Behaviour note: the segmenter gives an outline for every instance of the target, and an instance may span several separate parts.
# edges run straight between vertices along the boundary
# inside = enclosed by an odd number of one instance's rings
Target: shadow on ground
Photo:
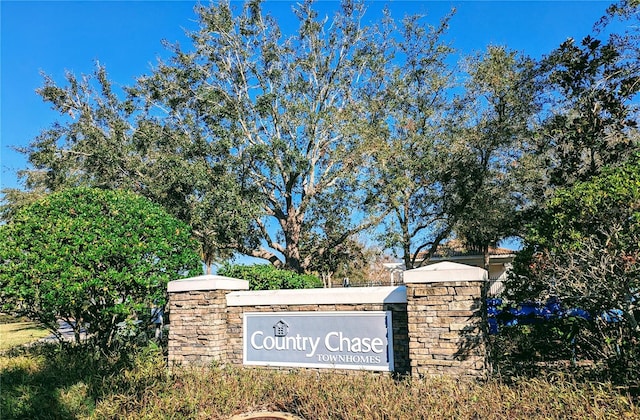
[[[57,344],[44,342],[29,347],[15,348],[0,355],[0,416],[1,420],[18,419],[74,419],[89,416],[95,407],[95,401],[114,390],[111,378],[116,377],[116,373],[127,367],[128,361],[121,359],[116,360],[103,357],[96,357],[95,353],[85,347],[73,346],[67,343]]]

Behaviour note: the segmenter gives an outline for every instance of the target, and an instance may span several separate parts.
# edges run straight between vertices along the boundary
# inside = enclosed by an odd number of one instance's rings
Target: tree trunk
[[[289,207],[289,213],[284,224],[284,232],[286,248],[285,249],[285,267],[290,269],[300,274],[304,273],[306,267],[303,267],[301,258],[299,245],[302,227],[302,217],[297,216],[295,209]]]
[[[411,237],[409,233],[408,219],[401,217],[398,213],[398,219],[401,227],[402,235],[403,257],[406,270],[414,269],[414,264],[415,256],[411,256]]]

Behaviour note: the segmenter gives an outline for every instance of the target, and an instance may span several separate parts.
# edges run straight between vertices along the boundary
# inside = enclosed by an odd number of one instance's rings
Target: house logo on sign
[[[281,320],[280,320],[273,326],[274,332],[274,336],[277,337],[284,337],[288,334],[289,330],[289,326],[285,321]]]

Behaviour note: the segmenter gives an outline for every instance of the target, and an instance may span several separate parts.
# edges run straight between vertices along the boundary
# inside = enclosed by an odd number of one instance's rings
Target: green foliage
[[[589,359],[603,375],[623,382],[637,379],[640,332],[638,325],[639,275],[638,252],[640,248],[639,187],[639,166],[638,103],[640,58],[638,25],[625,25],[625,33],[612,33],[606,41],[597,37],[611,20],[637,20],[640,16],[637,2],[620,1],[609,7],[595,34],[584,37],[580,43],[570,38],[539,62],[540,75],[550,94],[544,99],[547,106],[542,114],[542,125],[533,139],[529,162],[534,168],[523,191],[528,201],[522,216],[525,248],[516,257],[505,295],[514,302],[544,301],[550,297],[559,298],[565,308],[582,308],[594,317],[588,322],[562,318],[557,323],[507,331],[515,341],[523,343],[523,355],[529,354],[536,361],[552,358],[570,348],[573,359]],[[547,340],[554,337],[558,345],[550,348]]]
[[[381,236],[385,247],[399,250],[407,268],[412,268],[418,251],[426,247],[434,248],[449,234],[451,229],[444,203],[447,189],[459,179],[452,175],[449,183],[443,179],[441,170],[445,165],[446,153],[440,153],[448,147],[437,148],[439,144],[450,139],[443,127],[451,107],[448,100],[454,85],[454,75],[447,67],[447,62],[455,50],[443,40],[454,12],[442,18],[436,25],[427,25],[423,16],[408,16],[398,23],[389,18],[377,27],[376,45],[370,48],[380,53],[376,62],[380,88],[376,90],[371,103],[367,104],[374,120],[378,122],[377,135],[381,138],[373,154],[373,163],[370,169],[372,181],[367,186],[370,210],[375,210],[385,216],[385,229]]]
[[[620,303],[615,299],[621,299],[639,289],[637,263],[640,235],[640,154],[636,154],[623,166],[603,169],[602,174],[586,182],[578,183],[569,188],[559,189],[544,210],[540,212],[536,222],[531,224],[528,238],[528,250],[520,255],[518,267],[532,277],[546,272],[548,259],[566,259],[565,266],[572,262],[578,263],[581,258],[597,251],[601,253],[600,258],[613,257],[618,271],[616,278],[626,277],[621,284],[612,283],[601,290],[586,289],[581,291],[568,289],[563,294],[574,303],[596,311],[617,307]],[[573,283],[558,283],[555,287],[556,292],[566,287],[571,288]],[[574,273],[574,277],[588,274],[588,267],[573,267],[587,273]],[[601,264],[593,260],[592,271]],[[601,282],[595,280],[588,283],[593,287]],[[540,289],[540,295],[531,297],[545,297]],[[622,287],[621,293],[613,292]]]
[[[413,19],[404,28],[407,37],[396,44],[399,51],[407,50],[410,57],[399,65],[393,63],[385,74],[385,102],[389,106],[387,123],[381,132],[386,134],[385,142],[374,155],[377,178],[370,188],[373,202],[388,216],[386,229],[383,234],[386,246],[400,248],[406,268],[412,268],[431,256],[442,242],[455,234],[476,245],[486,246],[512,233],[513,215],[521,200],[514,174],[523,166],[519,162],[532,126],[529,121],[538,108],[536,101],[537,87],[531,76],[533,61],[503,47],[488,47],[486,52],[465,60],[463,93],[454,97],[454,75],[446,70],[446,61],[452,50],[441,41],[448,20],[427,32]]]
[[[323,223],[315,219],[313,210],[318,206],[320,196],[331,196],[335,201],[334,205],[351,216],[362,202],[354,186],[363,180],[358,175],[372,146],[367,119],[363,117],[363,93],[370,85],[368,68],[372,53],[365,48],[371,41],[367,28],[359,25],[365,8],[362,2],[343,1],[337,14],[325,20],[309,1],[294,5],[293,12],[298,23],[285,33],[273,16],[265,13],[260,2],[245,3],[242,8],[234,9],[230,3],[224,1],[196,7],[200,26],[191,36],[194,48],[169,47],[173,54],[168,61],[160,62],[155,73],[139,79],[134,93],[150,108],[167,110],[165,121],[187,133],[195,133],[203,143],[229,151],[225,158],[243,186],[252,186],[249,194],[239,196],[236,208],[240,211],[256,207],[259,211],[247,216],[253,223],[239,235],[229,235],[237,241],[227,241],[238,251],[299,272],[307,271],[309,262],[327,250],[327,246],[304,248],[302,239],[310,228],[323,234]],[[344,226],[352,234],[361,231],[363,226],[350,216]],[[329,246],[350,236],[330,233]],[[238,239],[257,234],[261,240],[243,242]],[[205,186],[202,191],[210,191],[213,186]],[[239,224],[229,223],[230,229]]]
[[[638,357],[640,298],[640,154],[636,154],[621,166],[603,169],[600,174],[585,182],[579,182],[571,187],[559,189],[544,210],[530,227],[527,249],[515,261],[513,274],[507,284],[508,295],[514,300],[521,301],[526,299],[545,300],[551,297],[558,297],[567,308],[576,307],[586,310],[594,317],[591,323],[582,323],[576,339],[590,359],[607,363],[606,367],[611,375],[622,380],[634,377],[639,370]]]
[[[315,288],[322,287],[322,281],[315,276],[306,274],[299,274],[289,270],[276,268],[271,265],[260,264],[254,265],[233,265],[227,263],[218,269],[218,274],[224,276],[248,280],[249,284],[250,290],[265,290]]]
[[[27,148],[20,149],[27,155],[31,167],[18,172],[28,190],[4,189],[3,204],[0,209],[4,220],[10,220],[18,209],[50,192],[81,185],[109,189],[128,189],[146,197],[163,206],[172,215],[189,224],[200,244],[201,259],[209,269],[213,262],[230,258],[239,247],[252,247],[256,242],[255,225],[252,221],[260,211],[252,196],[256,191],[242,183],[242,171],[229,166],[232,160],[224,142],[207,142],[205,134],[196,126],[187,124],[193,119],[158,118],[148,114],[136,100],[134,89],[126,89],[127,99],[120,99],[124,95],[114,88],[104,67],[98,64],[92,74],[78,77],[70,72],[65,75],[66,85],[58,85],[50,76],[44,75],[44,86],[37,92],[60,113],[60,120],[40,134]]]
[[[579,183],[570,188],[559,189],[547,205],[540,224],[535,226],[531,238],[544,246],[560,246],[564,250],[579,249],[590,236],[603,234],[602,228],[608,225],[620,224],[627,242],[638,235],[640,228],[640,152],[622,166],[615,168],[605,168],[602,173],[587,182]],[[638,244],[631,242],[626,244],[631,249]]]
[[[62,319],[73,325],[77,341],[83,328],[96,344],[108,349],[112,345],[118,323],[139,320],[145,324],[150,316],[150,309],[153,304],[164,305],[167,281],[201,272],[201,268],[189,227],[166,213],[162,208],[130,192],[77,188],[49,195],[21,209],[10,222],[0,227],[0,292],[2,298],[2,310],[26,316],[41,323],[53,332],[58,330],[57,320]]]
[[[346,240],[335,246],[329,246],[328,250],[322,254],[322,256],[311,261],[309,265],[309,271],[318,274],[322,280],[324,287],[332,287],[333,284],[342,283],[344,278],[349,278],[352,285],[369,281],[367,270],[369,264],[379,256],[374,249],[368,248],[362,243],[354,240]],[[313,242],[313,246],[328,246],[328,244],[320,238],[312,236],[309,240]]]
[[[39,93],[60,115],[60,121],[41,133],[25,151],[32,166],[21,173],[29,193],[8,192],[4,215],[8,218],[35,195],[77,185],[130,189],[164,206],[170,213],[189,224],[200,243],[201,258],[207,266],[241,252],[299,272],[315,271],[314,262],[335,260],[335,255],[323,256],[342,246],[347,253],[358,234],[377,225],[385,214],[400,207],[429,219],[429,224],[410,214],[403,221],[429,237],[436,229],[434,245],[451,231],[448,226],[440,231],[438,221],[452,211],[458,217],[464,211],[457,201],[445,208],[437,200],[458,195],[457,185],[467,187],[470,176],[461,162],[454,173],[441,173],[465,151],[438,161],[441,178],[432,178],[431,146],[439,139],[453,76],[446,63],[453,49],[440,40],[448,26],[450,14],[434,27],[419,16],[409,16],[397,24],[387,10],[381,22],[363,26],[366,2],[343,0],[329,19],[319,13],[312,0],[300,3],[292,9],[298,24],[282,30],[274,17],[264,11],[262,2],[251,2],[237,8],[225,1],[196,7],[199,30],[189,34],[192,46],[166,45],[171,55],[121,94],[109,80],[105,69],[99,65],[91,76],[67,74],[64,86],[47,76]],[[393,193],[400,185],[413,196],[408,200]],[[453,180],[455,187],[439,188],[444,176]],[[371,160],[376,152],[382,162],[378,168]],[[387,194],[381,205],[375,197]],[[425,181],[414,185],[416,176]],[[390,146],[380,151],[385,140]]]
[[[465,97],[460,99],[466,109],[463,121],[456,121],[450,130],[459,136],[458,142],[466,154],[457,159],[461,172],[466,172],[470,179],[461,191],[468,202],[465,206],[458,204],[450,213],[457,215],[457,223],[454,227],[455,234],[469,246],[484,251],[486,260],[488,246],[494,246],[502,239],[517,233],[516,215],[525,202],[523,195],[523,178],[529,177],[530,169],[526,163],[529,144],[537,127],[532,121],[534,116],[540,109],[540,88],[535,77],[535,65],[533,60],[505,47],[489,46],[483,54],[468,59],[466,64],[469,72]]]
[[[628,32],[624,34],[612,34],[607,41],[588,35],[580,43],[570,37],[541,61],[540,68],[551,95],[547,100],[550,107],[537,138],[536,154],[545,173],[540,188],[537,192],[538,198],[546,199],[555,188],[567,186],[580,181],[586,181],[598,174],[604,167],[617,165],[625,161],[638,150],[638,114],[637,95],[640,90],[638,79],[640,75],[640,56],[638,48],[638,25],[628,25]],[[638,8],[620,4],[638,19]]]

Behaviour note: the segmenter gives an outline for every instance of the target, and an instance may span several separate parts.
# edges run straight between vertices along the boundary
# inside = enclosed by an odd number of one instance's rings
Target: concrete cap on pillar
[[[404,283],[408,284],[413,283],[429,283],[440,282],[463,281],[485,281],[489,278],[486,270],[479,267],[463,264],[451,262],[441,262],[406,271],[403,274]]]
[[[203,275],[194,277],[176,280],[169,282],[167,287],[168,292],[198,291],[209,290],[249,290],[249,282],[245,280],[215,275]]]

